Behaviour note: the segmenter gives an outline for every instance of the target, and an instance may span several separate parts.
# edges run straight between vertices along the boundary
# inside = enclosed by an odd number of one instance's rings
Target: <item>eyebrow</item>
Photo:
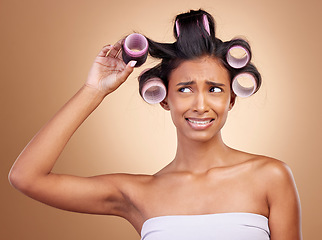
[[[176,85],[177,86],[187,86],[192,85],[196,83],[195,81],[189,81],[185,82],[181,82]],[[222,83],[218,83],[211,81],[206,81],[206,84],[212,86],[224,86],[226,85]]]

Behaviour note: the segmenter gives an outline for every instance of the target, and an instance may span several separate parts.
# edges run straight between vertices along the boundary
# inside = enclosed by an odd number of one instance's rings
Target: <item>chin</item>
[[[220,135],[220,132],[219,132],[216,134],[209,134],[209,132],[194,132],[194,133],[187,135],[185,135],[185,138],[189,139],[189,140],[197,142],[204,143],[210,142],[216,139],[217,139],[218,135]]]

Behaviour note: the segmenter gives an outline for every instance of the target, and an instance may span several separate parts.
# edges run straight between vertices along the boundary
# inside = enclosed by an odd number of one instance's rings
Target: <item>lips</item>
[[[213,118],[197,119],[199,118],[186,118],[186,120],[192,128],[196,129],[197,130],[202,130],[207,128],[212,125],[212,124],[214,120]]]
[[[187,122],[188,121],[195,124],[201,125],[205,125],[211,122],[213,119],[203,120],[199,120],[198,118],[198,120],[187,118]]]

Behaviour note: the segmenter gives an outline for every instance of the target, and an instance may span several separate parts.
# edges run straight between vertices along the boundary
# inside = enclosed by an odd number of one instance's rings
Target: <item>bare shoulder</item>
[[[293,210],[298,209],[295,211],[299,211],[299,198],[295,181],[293,174],[290,167],[284,162],[276,159],[264,156],[257,156],[254,158],[255,164],[255,169],[258,174],[259,180],[263,183],[266,188],[267,198],[271,210],[278,205],[285,203],[292,207],[293,204]]]
[[[259,173],[263,180],[265,180],[265,179],[272,184],[277,183],[280,185],[283,184],[289,184],[293,183],[294,178],[291,170],[289,166],[284,162],[280,160],[273,158],[265,156],[259,155],[253,155],[252,161],[254,166],[254,170]]]
[[[264,179],[274,180],[274,179],[279,181],[284,179],[285,180],[291,179],[293,178],[291,170],[289,166],[284,162],[280,160],[270,157],[262,155],[254,154],[249,153],[236,150],[235,149],[235,153],[234,157],[239,160],[237,165],[241,165],[248,166],[252,173]]]
[[[276,195],[276,193],[283,194],[287,191],[297,192],[294,178],[290,167],[284,162],[280,160],[271,157],[260,155],[252,154],[241,152],[240,154],[243,160],[242,164],[246,165],[250,171],[249,174],[259,182],[261,183],[261,186],[265,186],[265,191],[268,199],[273,198],[272,196]]]
[[[253,158],[255,169],[254,173],[257,175],[257,180],[261,181],[262,185],[265,189],[267,202],[269,209],[269,225],[271,233],[271,239],[293,239],[301,239],[301,212],[300,201],[294,178],[290,167],[282,161],[272,158],[264,156],[256,156]]]

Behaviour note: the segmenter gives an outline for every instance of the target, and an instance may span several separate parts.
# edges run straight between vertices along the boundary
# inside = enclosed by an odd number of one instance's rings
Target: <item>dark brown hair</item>
[[[212,16],[202,9],[196,11],[192,10],[188,12],[176,16],[173,30],[176,41],[172,43],[162,43],[156,42],[148,38],[149,48],[149,53],[152,57],[157,58],[162,60],[161,63],[147,71],[139,77],[139,82],[140,94],[142,88],[147,80],[154,77],[158,77],[162,80],[166,87],[168,86],[168,78],[171,72],[179,66],[183,61],[198,58],[205,55],[212,56],[220,60],[229,73],[231,82],[232,82],[233,78],[240,73],[245,72],[252,74],[257,82],[257,91],[261,84],[261,76],[256,67],[250,62],[245,66],[239,69],[236,69],[232,67],[227,63],[226,56],[229,49],[233,46],[238,45],[244,47],[248,51],[251,57],[251,48],[247,41],[243,39],[235,39],[224,42],[215,36],[215,22]],[[204,17],[206,17],[209,24],[209,28],[204,25]],[[176,24],[179,28],[179,33],[178,35]]]

